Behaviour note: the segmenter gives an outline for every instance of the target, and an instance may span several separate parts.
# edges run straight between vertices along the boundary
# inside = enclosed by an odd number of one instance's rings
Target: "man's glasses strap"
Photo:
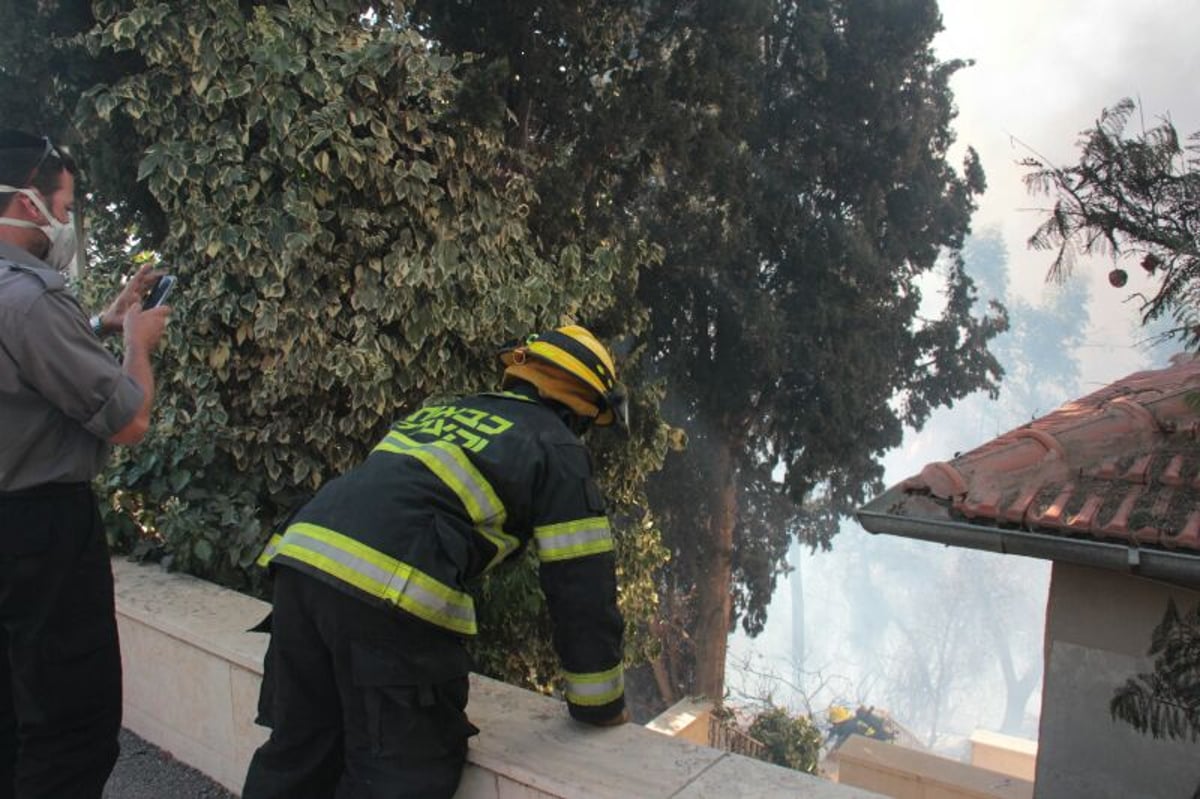
[[[49,136],[41,136],[45,146],[42,153],[38,160],[30,172],[31,181],[48,157],[52,155],[57,159],[61,161],[62,157],[53,143]]]

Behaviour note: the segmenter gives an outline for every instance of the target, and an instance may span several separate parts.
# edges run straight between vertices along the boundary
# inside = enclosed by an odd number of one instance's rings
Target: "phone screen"
[[[154,308],[164,303],[167,297],[170,293],[176,280],[175,276],[169,275],[162,275],[145,298],[143,302],[143,310]]]

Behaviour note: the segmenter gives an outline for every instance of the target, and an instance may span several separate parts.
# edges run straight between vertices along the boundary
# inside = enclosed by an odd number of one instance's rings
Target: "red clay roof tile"
[[[980,525],[1126,543],[1132,546],[1159,548],[1200,556],[1200,384],[1200,357],[1177,356],[1171,368],[1135,373],[949,461],[932,463],[898,486],[902,499],[888,512],[899,518],[957,519]],[[930,515],[931,501],[941,501],[941,510]],[[907,498],[928,498],[910,504]]]

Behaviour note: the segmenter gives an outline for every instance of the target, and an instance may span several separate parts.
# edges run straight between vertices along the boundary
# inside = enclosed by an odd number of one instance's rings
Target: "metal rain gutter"
[[[958,522],[908,518],[860,509],[856,515],[863,527],[873,534],[888,534],[979,550],[1031,557],[1126,573],[1167,582],[1193,589],[1200,589],[1200,557],[1103,541],[1076,539],[1022,530],[985,527]]]

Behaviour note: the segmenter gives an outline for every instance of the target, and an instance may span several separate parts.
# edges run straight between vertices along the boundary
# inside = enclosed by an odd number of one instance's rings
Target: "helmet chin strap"
[[[582,436],[590,430],[593,423],[592,419],[578,415],[568,409],[566,421],[567,425],[576,436]]]

